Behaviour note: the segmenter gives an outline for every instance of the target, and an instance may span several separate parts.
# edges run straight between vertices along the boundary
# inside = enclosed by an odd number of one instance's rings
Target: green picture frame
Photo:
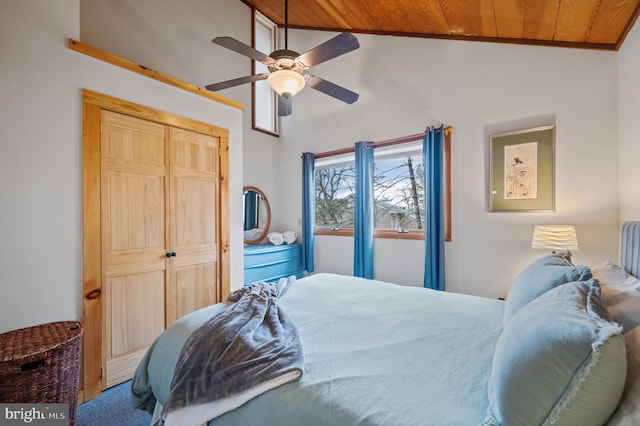
[[[544,212],[555,211],[555,124],[540,127],[490,135],[490,169],[489,208],[491,212]]]

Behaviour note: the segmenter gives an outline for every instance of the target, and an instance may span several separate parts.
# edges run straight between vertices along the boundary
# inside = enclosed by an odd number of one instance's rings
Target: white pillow
[[[627,349],[627,376],[625,386],[621,400],[616,410],[609,420],[606,424],[608,426],[631,426],[640,424],[640,326],[626,333],[625,338]]]
[[[601,285],[603,284],[617,286],[631,286],[637,283],[638,279],[620,267],[610,261],[605,261],[601,267],[593,269],[592,272],[593,277],[598,279]]]
[[[640,325],[640,280],[628,273],[623,269],[611,262],[607,261],[599,268],[593,269],[593,276],[598,279],[601,287],[601,298],[613,320],[622,326],[625,333],[629,332]]]

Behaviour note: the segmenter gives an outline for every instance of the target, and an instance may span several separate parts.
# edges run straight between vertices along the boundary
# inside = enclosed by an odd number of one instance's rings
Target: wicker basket
[[[79,383],[80,361],[82,341],[82,327],[79,322],[68,321],[44,324],[12,331],[0,335],[0,403],[68,403],[70,425],[74,425],[75,421]]]

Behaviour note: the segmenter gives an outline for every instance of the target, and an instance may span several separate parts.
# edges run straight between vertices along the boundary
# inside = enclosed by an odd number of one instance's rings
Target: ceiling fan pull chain
[[[285,0],[285,50],[288,50],[288,0]]]

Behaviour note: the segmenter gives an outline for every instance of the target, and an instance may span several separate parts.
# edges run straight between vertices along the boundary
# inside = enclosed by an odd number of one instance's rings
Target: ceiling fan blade
[[[313,75],[305,75],[306,85],[344,102],[350,104],[354,103],[359,97],[360,95],[345,88]]]
[[[226,37],[217,37],[212,40],[212,42],[226,48],[248,57],[254,60],[268,65],[276,61],[269,56],[239,41],[233,38],[225,36]]]
[[[359,43],[356,37],[349,33],[345,32],[333,38],[300,55],[296,60],[303,64],[308,68],[329,60],[359,48]]]
[[[206,89],[210,91],[216,91],[248,83],[265,79],[268,77],[267,73],[260,74],[250,75],[213,84],[205,86]]]
[[[278,116],[287,116],[292,114],[292,96],[286,96],[278,95]]]

